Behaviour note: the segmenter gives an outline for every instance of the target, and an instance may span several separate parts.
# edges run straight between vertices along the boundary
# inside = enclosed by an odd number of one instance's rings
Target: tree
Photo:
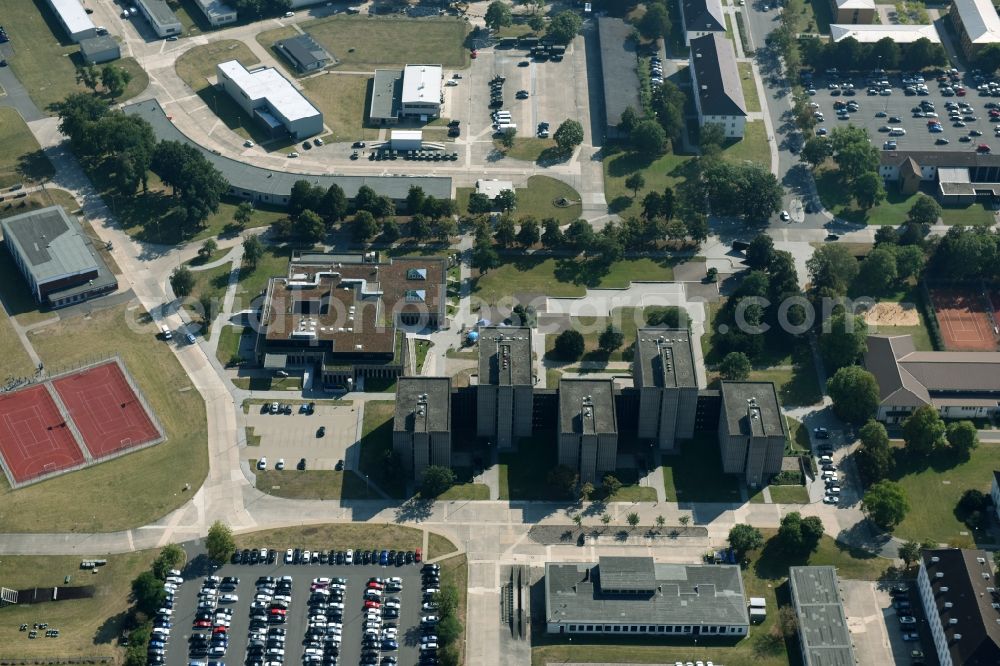
[[[664,516],[662,515],[657,515],[655,521],[656,525],[658,529],[662,529],[664,527],[666,520]]]
[[[602,513],[601,518],[600,518],[603,525],[607,525],[611,522],[611,518],[610,514],[606,513]]]
[[[890,37],[884,37],[874,44],[871,48],[868,59],[877,62],[881,68],[888,70],[894,70],[899,67],[901,52],[900,46]]]
[[[750,360],[743,352],[736,351],[727,353],[722,360],[719,367],[720,374],[723,379],[733,381],[744,381],[748,379],[750,372],[752,368]]]
[[[77,68],[76,80],[95,93],[100,80],[100,72],[96,66],[92,65],[85,65],[84,67]]]
[[[472,215],[488,213],[492,210],[492,202],[486,194],[475,192],[470,194],[467,207],[467,211]]]
[[[533,32],[538,33],[542,32],[545,28],[546,23],[544,17],[541,15],[536,13],[531,15],[526,22]]]
[[[328,225],[331,225],[341,220],[346,216],[350,206],[345,192],[338,184],[334,183],[326,191],[319,202],[319,209],[318,211]]]
[[[368,210],[360,210],[355,215],[352,224],[352,235],[355,241],[360,242],[367,242],[376,236],[379,232],[379,224],[373,215]]]
[[[854,284],[866,294],[875,295],[883,293],[893,286],[899,277],[897,266],[897,248],[882,246],[873,249],[860,264],[858,274]]]
[[[627,514],[626,519],[630,527],[635,528],[639,524],[640,520],[639,514],[635,512],[631,512]]]
[[[861,443],[855,453],[856,465],[861,473],[867,481],[874,482],[886,478],[891,471],[893,465],[893,461],[889,438],[884,425],[870,418],[859,431],[859,436]]]
[[[918,561],[920,554],[920,543],[913,541],[907,541],[900,545],[897,552],[899,558],[903,560],[905,567],[909,568],[914,562]]]
[[[559,495],[568,499],[574,497],[575,492],[578,480],[578,475],[575,470],[565,465],[558,465],[551,470],[547,476],[547,483],[556,490]]]
[[[875,411],[879,402],[879,387],[874,375],[858,366],[847,366],[839,369],[827,382],[827,390],[833,402],[834,411],[838,417],[854,424],[865,423]]]
[[[639,153],[650,156],[658,156],[664,154],[667,149],[667,134],[660,123],[650,118],[637,123],[629,136],[633,147]]]
[[[456,478],[454,471],[449,467],[434,465],[430,465],[424,469],[421,486],[421,496],[427,498],[434,498],[442,494],[454,485]]]
[[[959,460],[968,460],[973,450],[977,448],[979,443],[977,431],[975,425],[970,421],[965,420],[948,424],[946,432],[946,438],[951,448]]]
[[[502,27],[510,26],[512,23],[512,14],[510,6],[501,0],[496,0],[489,4],[484,16],[485,24],[491,29],[495,31]]]
[[[435,220],[432,226],[434,237],[442,241],[446,241],[458,232],[457,224],[454,219],[449,216]]]
[[[584,132],[581,123],[575,120],[569,119],[563,121],[553,134],[553,137],[561,154],[567,155],[573,152],[577,146],[581,145],[584,139]]]
[[[579,331],[572,329],[568,329],[557,335],[554,345],[553,353],[558,358],[567,361],[577,361],[582,355],[585,348],[584,338]]]
[[[646,11],[637,24],[638,31],[642,37],[648,40],[654,40],[665,37],[669,34],[671,27],[671,23],[664,4],[654,3],[646,3]]]
[[[438,623],[435,627],[435,631],[438,638],[439,643],[446,646],[450,645],[462,635],[463,628],[461,623],[456,616],[453,614],[443,615]]]
[[[956,507],[956,511],[961,515],[967,515],[987,508],[990,501],[989,496],[977,489],[968,489],[962,495]]]
[[[264,247],[257,235],[250,235],[242,242],[243,256],[243,263],[252,270],[256,268],[259,261],[263,256],[264,252]]]
[[[802,554],[812,552],[818,545],[823,533],[823,526],[821,520],[816,516],[804,518],[797,512],[790,512],[781,519],[778,535],[779,542],[788,553]]]
[[[930,226],[937,223],[941,215],[942,209],[935,199],[925,194],[918,194],[913,204],[907,214],[907,221],[918,224]]]
[[[699,143],[704,154],[717,154],[726,142],[725,130],[722,124],[718,123],[707,123],[700,129],[699,139]]]
[[[938,447],[945,443],[946,427],[936,408],[930,405],[923,405],[914,411],[903,423],[903,435],[906,446],[906,450],[916,457],[926,458]]]
[[[603,332],[601,332],[598,343],[601,350],[609,353],[621,347],[624,342],[624,335],[620,329],[609,323]]]
[[[96,97],[86,93],[72,93],[61,102],[53,103],[52,108],[60,119],[59,131],[70,139],[76,152],[85,143],[86,135],[97,121],[106,116],[109,112],[107,103]]]
[[[565,242],[565,237],[559,225],[558,221],[552,218],[547,218],[543,223],[544,231],[541,240],[544,247],[548,249],[554,249],[562,246]]]
[[[422,188],[418,186],[414,185],[409,188],[406,200],[406,209],[411,215],[419,212],[425,212],[422,210],[427,197]]]
[[[504,247],[508,247],[513,244],[516,237],[515,225],[512,219],[508,216],[504,216],[497,222],[494,234],[494,238],[496,242]]]
[[[817,167],[833,155],[833,146],[828,137],[822,136],[816,136],[806,140],[800,152],[800,159],[814,167]]]
[[[253,204],[249,202],[245,201],[240,203],[234,212],[233,217],[233,221],[238,228],[243,229],[250,223],[254,210]]]
[[[131,73],[122,68],[108,64],[101,71],[101,83],[113,99],[120,97],[124,92],[131,79]]]
[[[690,515],[683,514],[678,518],[678,522],[684,527],[687,527],[691,519]]]
[[[322,219],[318,214],[311,210],[304,210],[293,222],[292,231],[295,236],[304,241],[314,243],[322,240],[326,232],[326,226]],[[360,210],[358,214],[366,212]]]
[[[854,180],[851,186],[851,190],[856,201],[863,210],[868,210],[885,200],[887,195],[882,178],[876,171],[870,171],[861,175]]]
[[[534,327],[537,323],[537,312],[535,307],[530,304],[526,306],[519,304],[515,305],[512,311],[512,319],[517,326]]]
[[[516,128],[507,128],[500,133],[499,141],[506,150],[510,150],[515,145],[516,132]]]
[[[873,484],[863,496],[861,506],[864,513],[874,524],[883,529],[890,531],[904,519],[910,507],[905,491],[899,484],[888,480],[884,480]]]
[[[640,117],[632,106],[627,106],[621,114],[618,126],[617,127],[620,133],[628,135],[639,121]]]
[[[506,189],[500,191],[496,196],[492,203],[500,210],[506,212],[512,211],[516,208],[517,202],[517,196],[515,190],[511,189]]]
[[[399,239],[401,235],[400,224],[394,219],[388,219],[382,224],[381,236],[384,241],[392,243]]]
[[[165,580],[170,570],[178,569],[187,557],[184,551],[178,544],[169,544],[162,549],[152,565],[152,571],[159,580]]]
[[[203,260],[206,260],[212,256],[218,248],[217,242],[212,238],[208,238],[203,242],[198,251],[198,257]]]
[[[163,581],[156,577],[152,571],[144,571],[133,580],[131,586],[132,594],[136,607],[147,616],[153,616],[162,605],[166,597]]]
[[[182,265],[173,270],[169,278],[170,284],[176,296],[183,298],[190,294],[195,284],[195,278],[193,274],[187,266]]]
[[[846,311],[840,311],[833,315],[828,326],[824,326],[824,330],[820,336],[819,341],[820,353],[828,369],[833,370],[855,364],[865,350],[868,331],[867,326],[862,316],[848,317]]]
[[[587,250],[594,242],[595,236],[593,228],[587,220],[579,219],[571,223],[565,233],[565,241],[574,249],[579,252]]]
[[[814,289],[826,288],[837,294],[844,294],[857,276],[859,269],[858,262],[845,245],[833,244],[826,244],[816,250],[806,263],[807,268],[811,276]]]
[[[753,270],[766,270],[774,258],[775,254],[774,246],[772,238],[768,235],[763,233],[757,235],[750,243],[746,251],[746,262],[749,268]]]
[[[734,164],[721,160],[712,160],[702,169],[702,185],[697,194],[698,199],[706,198],[713,213],[720,216],[739,216],[750,222],[757,223],[765,220],[780,209],[783,189],[775,176],[758,164]]]
[[[646,184],[645,179],[641,172],[637,171],[626,178],[625,183],[625,187],[633,191],[633,199],[635,199],[639,190],[643,188]]]
[[[492,246],[489,238],[477,238],[473,246],[472,263],[480,272],[485,274],[490,270],[500,265],[500,259],[498,254]]]
[[[231,529],[225,524],[219,521],[215,521],[211,526],[208,531],[205,544],[209,558],[218,563],[224,563],[235,550],[236,546]]]
[[[594,485],[590,482],[586,482],[580,486],[580,494],[581,500],[585,501],[589,501],[595,491]]]
[[[899,246],[891,246],[895,256],[897,272],[897,280],[901,281],[905,281],[913,277],[918,277],[923,269],[925,261],[925,256],[923,250],[919,246],[913,245],[901,245]]]
[[[740,559],[748,552],[761,548],[764,544],[764,539],[762,534],[759,529],[747,524],[736,524],[730,530],[728,536],[729,543]]]
[[[549,39],[558,44],[569,44],[579,33],[582,26],[582,18],[575,12],[567,10],[561,12],[551,19],[547,28],[546,35]]]
[[[540,236],[540,229],[537,220],[532,217],[528,217],[520,220],[520,228],[517,235],[517,242],[524,247],[528,248],[539,242]]]

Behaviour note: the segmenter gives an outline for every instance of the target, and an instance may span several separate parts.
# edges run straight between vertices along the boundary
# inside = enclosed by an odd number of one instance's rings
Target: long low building
[[[695,565],[655,563],[652,557],[600,557],[598,563],[546,563],[544,587],[547,633],[560,635],[597,634],[643,638],[652,635],[663,637],[738,637],[748,635],[749,617],[739,565]]]
[[[272,66],[248,71],[237,59],[216,64],[218,83],[246,113],[265,126],[274,137],[286,134],[297,141],[323,132],[323,115],[309,100]]]
[[[124,106],[123,111],[127,114],[141,116],[150,123],[158,140],[179,141],[194,146],[218,169],[230,184],[228,195],[256,202],[281,206],[287,205],[292,187],[296,181],[306,180],[314,185],[325,189],[336,183],[344,190],[347,197],[353,199],[362,185],[366,185],[382,196],[387,196],[400,206],[404,203],[411,186],[420,186],[427,195],[446,199],[452,197],[452,181],[451,177],[394,175],[390,176],[358,176],[299,173],[266,169],[226,157],[204,148],[182,133],[165,114],[158,101],[150,100]]]
[[[830,24],[832,42],[838,42],[850,37],[861,43],[875,43],[887,37],[897,44],[909,44],[922,39],[927,39],[934,44],[940,44],[941,40],[937,30],[933,24],[923,25],[894,25],[872,24],[863,25],[845,24]]]
[[[181,34],[183,28],[177,17],[164,0],[136,0],[136,5],[159,37],[167,37]]]
[[[394,124],[403,119],[411,118],[425,122],[440,116],[443,99],[443,69],[441,65],[417,65],[405,65],[402,70],[394,69],[377,69],[374,76],[371,102],[369,106],[369,115],[371,122],[381,124]]]
[[[604,98],[605,124],[605,133],[608,138],[624,138],[618,128],[622,114],[629,107],[640,113],[642,108],[639,94],[640,83],[637,71],[637,57],[636,46],[631,37],[634,27],[617,18],[599,17],[598,22],[598,30]]]
[[[79,0],[47,0],[57,19],[67,34],[71,41],[77,43],[84,39],[96,36],[96,27]]]
[[[991,204],[1000,200],[1000,153],[983,153],[972,150],[929,151],[901,150],[880,151],[879,172],[885,182],[896,184],[902,194],[912,194],[923,188],[932,190],[943,204],[963,205],[979,201],[985,204]]]
[[[195,0],[195,3],[204,16],[213,27],[218,27],[236,22],[238,17],[237,11],[229,5],[220,0]]]
[[[732,41],[726,38],[724,33],[709,33],[691,40],[691,69],[695,93],[694,98],[700,127],[710,124],[721,125],[726,138],[743,138],[745,131],[747,109]]]
[[[852,640],[841,598],[836,570],[833,566],[797,566],[789,569],[789,585],[797,622],[803,666],[852,666],[856,664]]]

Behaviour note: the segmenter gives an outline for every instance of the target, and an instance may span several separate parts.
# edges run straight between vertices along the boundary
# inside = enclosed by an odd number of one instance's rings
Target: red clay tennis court
[[[21,485],[42,476],[66,470],[83,464],[84,456],[70,428],[63,418],[59,409],[44,385],[34,385],[23,389],[0,395],[0,451],[11,479],[12,485]]]
[[[987,311],[985,300],[975,289],[936,288],[930,290],[931,299],[940,327],[944,345],[948,350],[981,351],[994,351],[996,347],[996,337],[990,315]]]
[[[118,363],[111,361],[82,371],[55,379],[52,383],[81,435],[88,450],[96,460],[159,439],[161,435],[136,393],[131,387]]]

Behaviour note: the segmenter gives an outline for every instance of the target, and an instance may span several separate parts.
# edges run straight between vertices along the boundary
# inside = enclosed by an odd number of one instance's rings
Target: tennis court
[[[0,454],[3,458],[4,466],[12,486],[18,486],[44,476],[76,467],[84,464],[84,455],[67,423],[45,385],[34,385],[19,390],[0,395]]]
[[[975,288],[953,288],[935,288],[929,290],[932,302],[940,327],[944,345],[948,350],[969,351],[996,351],[996,333],[985,297]]]
[[[113,360],[82,371],[55,379],[52,383],[83,439],[87,449],[93,458],[101,459],[161,438],[161,434],[136,393],[130,385],[120,365]]]

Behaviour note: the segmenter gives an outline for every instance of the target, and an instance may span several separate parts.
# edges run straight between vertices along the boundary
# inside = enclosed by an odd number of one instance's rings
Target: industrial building
[[[71,42],[77,43],[85,39],[97,36],[96,27],[79,0],[46,0]]]
[[[928,39],[931,43],[940,44],[941,40],[936,28],[933,24],[923,25],[892,25],[874,24],[862,25],[840,24],[832,24],[830,28],[832,41],[837,42],[850,37],[861,43],[875,43],[887,37],[898,44],[910,44],[920,39]]]
[[[686,329],[643,328],[638,330],[633,363],[634,386],[640,392],[639,405],[638,438],[655,441],[659,450],[665,453],[678,453],[677,439],[689,439],[693,437],[698,394],[697,379],[690,331]]]
[[[680,5],[685,33],[685,43],[690,44],[690,39],[714,32],[726,33],[725,18],[721,0],[681,0]]]
[[[274,47],[300,74],[319,70],[324,68],[329,64],[331,57],[327,51],[306,32],[293,37],[275,42]]]
[[[477,389],[477,436],[491,439],[500,451],[513,449],[519,438],[532,436],[533,385],[532,344],[531,327],[482,327],[479,331],[479,381]]]
[[[272,170],[222,156],[201,146],[182,133],[167,117],[158,101],[154,99],[127,105],[123,109],[124,113],[142,117],[149,122],[158,140],[178,141],[194,147],[217,169],[230,184],[227,195],[254,202],[280,206],[287,205],[293,185],[300,180],[306,180],[312,185],[326,189],[335,184],[342,188],[349,199],[353,199],[362,186],[370,187],[376,194],[390,198],[398,208],[404,206],[410,186],[420,186],[426,195],[441,199],[452,198],[452,179],[445,176],[364,175],[347,176],[343,175],[299,173],[286,170]]]
[[[369,111],[370,122],[378,124],[396,124],[399,120],[399,110],[401,98],[403,71],[396,69],[376,69],[372,86],[372,96]]]
[[[875,0],[830,0],[832,11],[832,18],[831,23],[844,24],[871,24],[875,22],[876,11],[875,4]]]
[[[155,32],[160,37],[165,37],[182,34],[182,25],[165,0],[136,0],[137,7],[150,24]]]
[[[316,381],[327,387],[356,388],[366,378],[393,378],[404,374],[408,348],[402,326],[434,329],[445,324],[447,260],[439,257],[408,257],[379,261],[377,256],[341,254],[304,254],[293,257],[287,276],[272,278],[268,283],[257,329],[255,356],[264,368],[271,371],[302,375],[304,388]]]
[[[834,566],[794,566],[789,569],[789,583],[793,606],[796,616],[803,666],[852,666],[856,664],[853,646],[841,597],[836,570]]]
[[[961,48],[965,56],[971,60],[975,60],[983,48],[988,45],[1000,43],[1000,19],[994,6],[990,0],[953,0],[949,13],[953,27],[958,35]]]
[[[917,586],[940,666],[994,666],[1000,662],[1000,594],[997,590],[996,574],[992,565],[992,553],[982,550],[948,548],[922,551]]]
[[[735,638],[746,636],[749,629],[749,618],[740,568],[735,565],[695,565],[655,563],[652,557],[600,557],[597,563],[546,563],[544,584],[547,633],[557,635],[594,634],[647,638],[651,635],[662,637],[697,637]]]
[[[423,122],[439,117],[443,99],[443,69],[441,65],[405,65],[403,74],[399,112],[400,117],[417,118]]]
[[[393,428],[393,451],[398,457],[409,478],[419,481],[428,465],[451,467],[451,383],[448,377],[401,377],[397,383]]]
[[[115,60],[121,57],[120,45],[116,39],[109,35],[104,35],[100,36],[92,37],[80,41],[80,55],[87,64],[99,64]]]
[[[0,220],[5,245],[15,264],[22,274],[35,301],[41,305],[58,308],[85,301],[117,290],[119,284],[77,220],[71,216],[60,206],[51,206]]]
[[[727,138],[743,138],[747,115],[746,105],[732,41],[726,38],[725,34],[712,32],[691,40],[691,72],[696,93],[694,97],[700,127],[710,124],[721,125]]]
[[[421,150],[423,143],[423,133],[419,130],[391,130],[389,144],[392,150],[402,151]]]
[[[605,134],[607,138],[626,138],[618,128],[622,114],[627,107],[641,113],[642,107],[639,95],[640,83],[637,72],[638,56],[635,43],[631,38],[634,27],[618,18],[600,17],[597,19],[603,84],[605,119]]]
[[[558,421],[558,464],[578,471],[580,483],[599,483],[605,474],[615,472],[617,460],[618,435],[614,388],[612,379],[562,379],[559,384]]]
[[[323,132],[323,115],[283,76],[272,66],[249,71],[236,59],[217,64],[218,85],[250,116],[261,124],[274,136],[288,135],[297,141]]]
[[[780,471],[787,435],[787,431],[773,382],[738,382],[722,381],[720,392],[722,397],[719,424],[719,442],[724,473],[741,475],[750,487],[764,486],[772,476]]]
[[[238,17],[237,11],[233,8],[220,0],[194,0],[199,9],[208,21],[214,27],[218,27],[236,22]]]

